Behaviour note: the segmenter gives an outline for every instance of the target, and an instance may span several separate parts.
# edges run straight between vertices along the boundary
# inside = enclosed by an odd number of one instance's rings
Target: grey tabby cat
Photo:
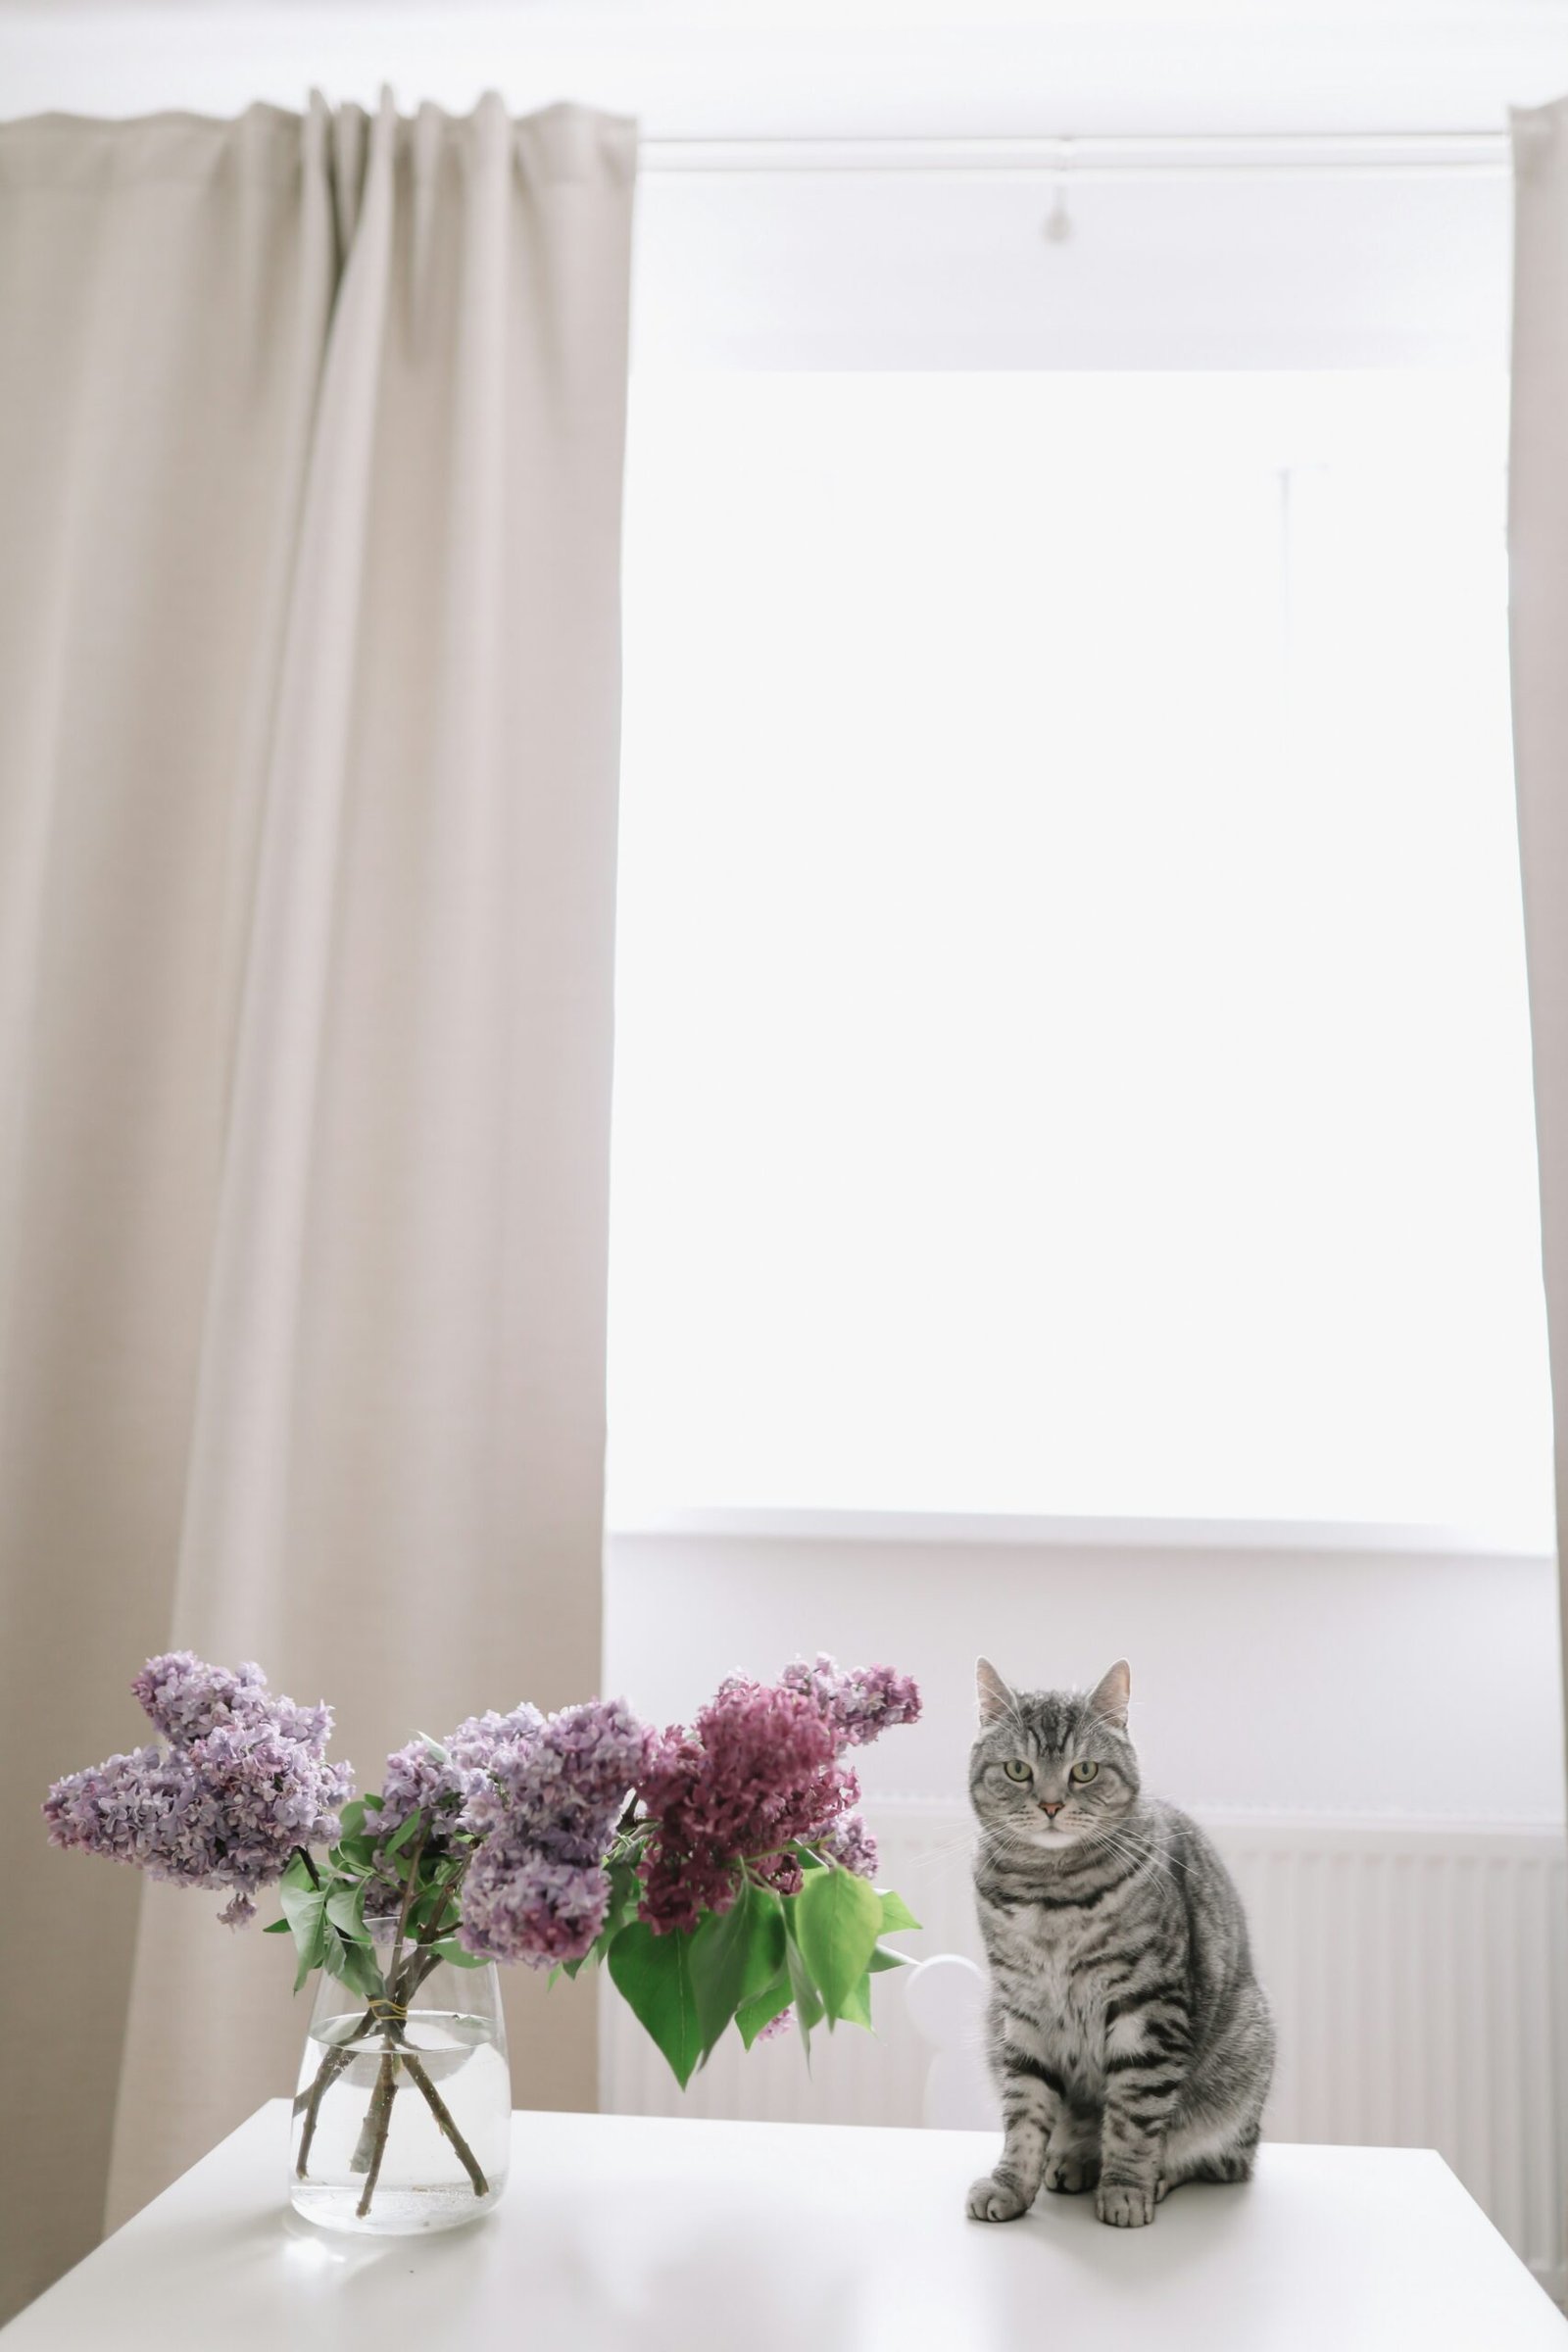
[[[971,1753],[970,1797],[982,1830],[974,1885],[990,1968],[989,2058],[1004,2102],[1004,2143],[995,2170],[970,2189],[967,2212],[980,2221],[1007,2222],[1027,2212],[1039,2190],[1096,2191],[1099,2219],[1121,2228],[1147,2225],[1167,2190],[1189,2180],[1240,2181],[1250,2177],[1274,2058],[1269,2007],[1252,1972],[1245,1915],[1231,1878],[1203,1832],[1176,1807],[1142,1796],[1137,1756],[1126,1728],[1130,1670],[1118,1661],[1092,1692],[1012,1692],[985,1659],[977,1667],[981,1727]]]

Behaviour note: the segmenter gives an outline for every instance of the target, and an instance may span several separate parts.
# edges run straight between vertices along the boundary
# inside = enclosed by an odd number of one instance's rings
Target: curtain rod
[[[645,137],[639,151],[644,172],[671,175],[945,175],[990,180],[1153,180],[1209,176],[1506,177],[1510,170],[1510,135],[1500,130],[1452,132],[964,136]]]

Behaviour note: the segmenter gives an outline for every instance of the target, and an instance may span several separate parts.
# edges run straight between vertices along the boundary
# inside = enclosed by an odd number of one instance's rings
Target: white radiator
[[[1437,2147],[1517,2251],[1559,2301],[1568,2289],[1568,1848],[1556,1829],[1229,1815],[1205,1818],[1238,1878],[1251,1921],[1259,1970],[1278,2014],[1281,2059],[1264,2131],[1274,2139]],[[896,1976],[875,1984],[876,2037],[850,2028],[814,2036],[810,2075],[793,2037],[745,2053],[731,2034],[683,2096],[625,2005],[607,1996],[602,2011],[602,2104],[611,2111],[865,2124],[919,2124],[928,2052],[906,2016]],[[881,1883],[897,1886],[922,1922],[924,1934],[898,1939],[912,1951],[979,1953],[968,1894],[968,1816],[947,1804],[887,1800],[867,1807],[882,1843]]]

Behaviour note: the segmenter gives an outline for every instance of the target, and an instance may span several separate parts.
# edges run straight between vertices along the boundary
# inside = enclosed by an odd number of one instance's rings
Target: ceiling
[[[370,97],[389,80],[405,103],[423,96],[460,108],[493,85],[519,111],[567,95],[639,116],[653,135],[1500,128],[1509,105],[1536,104],[1568,90],[1568,0],[476,0],[443,7],[426,0],[0,0],[0,112],[15,115],[55,108],[114,115],[175,107],[229,113],[257,96],[295,106],[313,83],[336,97]]]

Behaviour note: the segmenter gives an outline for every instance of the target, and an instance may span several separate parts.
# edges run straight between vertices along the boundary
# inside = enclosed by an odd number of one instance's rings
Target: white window
[[[624,1523],[686,1508],[1423,1526],[1481,1543],[1549,1546],[1549,1427],[1506,687],[1502,515],[1506,384],[1495,370],[647,373],[635,383],[630,464],[612,1319],[612,1516]]]

